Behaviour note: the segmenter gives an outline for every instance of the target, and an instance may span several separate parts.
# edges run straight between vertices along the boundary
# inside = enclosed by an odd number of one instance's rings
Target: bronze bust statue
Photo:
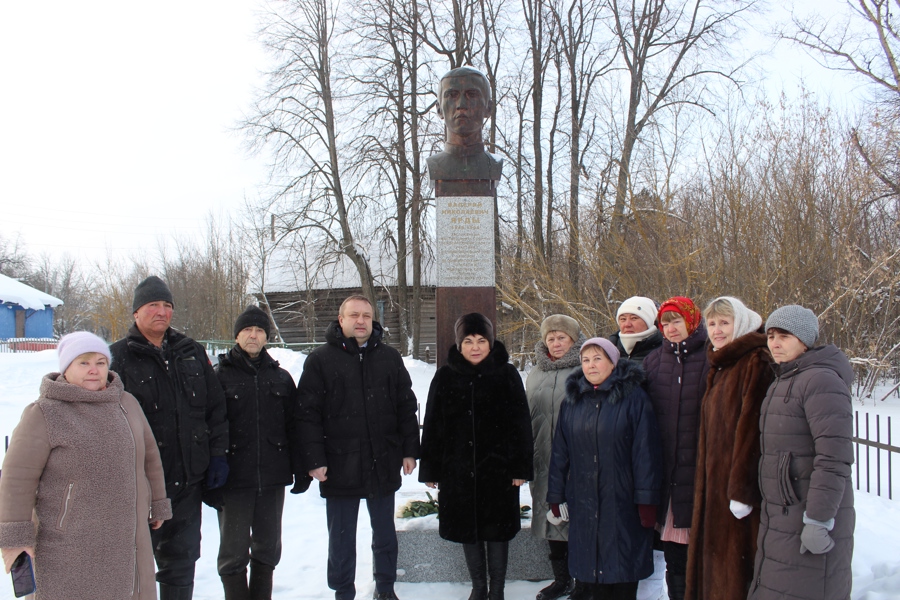
[[[482,136],[483,121],[491,114],[492,106],[489,83],[484,74],[471,67],[461,67],[445,73],[439,82],[437,112],[445,123],[445,144],[444,151],[426,158],[430,180],[497,180],[501,179],[502,160],[485,151]]]

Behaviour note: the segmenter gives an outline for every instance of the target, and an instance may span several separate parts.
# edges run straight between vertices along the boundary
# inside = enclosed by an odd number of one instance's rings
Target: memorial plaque
[[[448,196],[450,197],[436,197],[437,287],[495,287],[495,278],[493,221],[494,217],[494,198],[489,196]]]

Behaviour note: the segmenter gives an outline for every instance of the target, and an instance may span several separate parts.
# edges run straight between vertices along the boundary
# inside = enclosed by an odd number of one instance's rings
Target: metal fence
[[[0,353],[9,353],[36,352],[56,348],[58,340],[51,338],[0,338]]]
[[[884,488],[889,499],[892,499],[893,465],[892,457],[896,453],[900,453],[900,447],[892,445],[891,416],[885,416],[886,424],[884,429],[885,437],[882,436],[882,415],[874,414],[874,433],[869,413],[863,413],[862,426],[863,431],[861,436],[860,411],[856,411],[854,417],[854,434],[853,441],[855,445],[856,489],[861,490],[864,482],[866,493],[872,493],[873,489],[878,496],[882,495]]]
[[[211,356],[215,356],[227,353],[235,344],[235,340],[195,340],[199,343],[204,346],[207,352]],[[284,348],[293,351],[307,353],[323,344],[320,343],[291,343],[269,342],[265,345],[268,349],[277,348]]]

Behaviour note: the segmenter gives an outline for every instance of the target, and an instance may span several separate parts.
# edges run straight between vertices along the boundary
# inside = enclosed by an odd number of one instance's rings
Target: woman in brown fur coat
[[[39,399],[25,408],[4,460],[0,482],[0,547],[7,572],[14,559],[23,551],[32,556],[36,582],[36,600],[156,600],[156,589],[150,531],[172,516],[155,439],[136,399],[125,391],[119,376],[109,371],[110,353],[105,341],[87,332],[75,332],[62,338],[58,346],[60,373],[50,373],[42,379]]]
[[[702,402],[696,471],[694,504],[688,558],[686,598],[701,600],[732,600],[745,598],[751,581],[759,520],[760,495],[757,480],[759,456],[759,420],[761,404],[772,378],[771,361],[765,334],[758,331],[762,323],[762,318],[736,298],[722,296],[712,301],[704,312],[710,343],[708,351],[709,369],[706,392]]]

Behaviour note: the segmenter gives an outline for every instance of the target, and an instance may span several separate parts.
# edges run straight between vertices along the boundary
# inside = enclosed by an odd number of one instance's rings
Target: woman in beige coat
[[[36,582],[36,600],[157,599],[150,531],[171,516],[171,505],[166,496],[162,466],[154,437],[136,399],[125,391],[119,377],[109,370],[110,350],[102,339],[84,331],[63,336],[58,346],[60,373],[46,374],[41,383],[39,400],[26,407],[11,440],[0,478],[0,547],[6,571],[22,551],[32,556]]]

